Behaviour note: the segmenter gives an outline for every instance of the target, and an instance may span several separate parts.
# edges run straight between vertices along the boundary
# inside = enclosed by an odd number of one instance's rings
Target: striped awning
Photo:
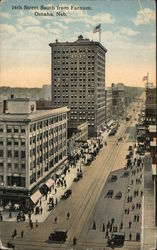
[[[54,184],[54,182],[52,178],[50,178],[50,179],[46,181],[45,185],[49,188]]]
[[[30,197],[33,203],[35,204],[39,201],[42,196],[42,195],[38,189],[34,194]]]

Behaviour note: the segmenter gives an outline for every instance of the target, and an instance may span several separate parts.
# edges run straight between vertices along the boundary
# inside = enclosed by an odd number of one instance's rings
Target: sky
[[[57,0],[1,0],[0,3],[0,67],[0,86],[21,87],[40,87],[44,84],[51,84],[51,52],[49,44],[57,39],[59,42],[76,41],[79,35],[82,34],[84,38],[88,38],[94,41],[99,41],[99,33],[93,33],[93,27],[101,23],[101,42],[107,50],[106,57],[106,87],[114,83],[120,82],[130,86],[144,86],[143,77],[149,73],[149,82],[156,83],[156,53],[155,4],[155,0],[67,0],[63,1]]]

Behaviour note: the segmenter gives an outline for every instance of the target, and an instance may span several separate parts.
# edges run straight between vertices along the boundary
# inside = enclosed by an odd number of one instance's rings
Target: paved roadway
[[[11,235],[14,229],[16,228],[18,232],[17,238],[13,239],[17,249],[23,250],[58,249],[73,249],[72,245],[74,235],[78,240],[76,249],[104,249],[105,241],[98,241],[91,243],[88,240],[89,233],[94,216],[96,206],[110,172],[115,170],[122,169],[125,165],[126,162],[125,157],[127,153],[128,146],[132,143],[128,132],[133,130],[127,129],[125,128],[134,125],[128,122],[123,121],[120,126],[116,135],[107,139],[107,146],[103,147],[96,158],[92,163],[90,167],[85,168],[83,175],[83,178],[80,182],[72,184],[72,196],[65,201],[60,201],[56,209],[52,212],[44,223],[39,224],[39,227],[30,229],[28,223],[24,223],[8,222],[0,223],[2,240],[4,244],[9,240],[11,241]],[[53,244],[47,241],[49,234],[56,228],[66,228],[68,231],[68,238],[65,244]],[[117,140],[120,135],[125,139],[117,145]],[[24,237],[22,240],[19,234],[23,228],[24,232]],[[66,220],[66,215],[69,210],[70,214],[70,219]],[[58,219],[57,224],[54,224],[54,219],[56,215]],[[129,243],[131,247],[125,249],[137,249]]]

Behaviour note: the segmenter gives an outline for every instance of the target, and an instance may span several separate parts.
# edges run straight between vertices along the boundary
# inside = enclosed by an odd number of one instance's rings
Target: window
[[[19,157],[19,152],[18,151],[14,151],[14,157]]]
[[[11,158],[12,156],[12,151],[8,150],[7,154],[8,158]]]
[[[21,158],[25,158],[25,151],[21,151]]]
[[[21,167],[24,171],[25,167],[25,164],[21,164]]]
[[[3,133],[3,125],[0,125],[0,133]]]
[[[18,133],[18,126],[15,126],[14,129],[14,133]]]
[[[11,126],[7,126],[7,133],[11,133],[12,131],[12,127]]]
[[[18,169],[19,166],[17,162],[16,164],[14,164],[15,169]]]
[[[9,163],[7,165],[9,170],[10,168],[11,170],[12,165],[13,164]]]
[[[3,140],[0,140],[0,145],[3,145]]]
[[[21,141],[21,146],[24,146],[25,144],[25,140],[23,138]]]
[[[16,138],[14,141],[14,145],[17,146],[18,146],[18,140]]]

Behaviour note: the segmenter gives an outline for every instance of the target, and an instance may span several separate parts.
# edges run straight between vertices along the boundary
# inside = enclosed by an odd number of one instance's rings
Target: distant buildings
[[[10,201],[14,203],[20,203],[22,207],[28,208],[32,203],[35,203],[42,197],[39,189],[43,184],[49,189],[53,183],[53,180],[49,177],[64,163],[67,158],[67,114],[68,110],[66,107],[52,110],[53,109],[37,110],[36,107],[36,102],[28,99],[22,99],[20,98],[16,99],[12,98],[5,102],[5,113],[0,116],[0,199],[3,204],[7,204]]]
[[[52,99],[53,107],[68,106],[70,109],[68,120],[71,121],[88,122],[88,126],[89,136],[97,136],[98,131],[100,127],[105,121],[105,55],[107,51],[99,42],[90,41],[89,39],[84,39],[81,34],[76,42],[69,42],[61,43],[56,40],[56,43],[50,43],[51,50],[52,64],[51,69]]]
[[[42,98],[45,100],[51,100],[51,85],[45,84],[42,86]]]
[[[112,114],[114,119],[118,119],[118,118],[123,116],[124,114],[125,116],[125,93],[124,84],[119,83],[117,84],[112,83],[111,87],[112,89],[112,108],[113,106]]]

